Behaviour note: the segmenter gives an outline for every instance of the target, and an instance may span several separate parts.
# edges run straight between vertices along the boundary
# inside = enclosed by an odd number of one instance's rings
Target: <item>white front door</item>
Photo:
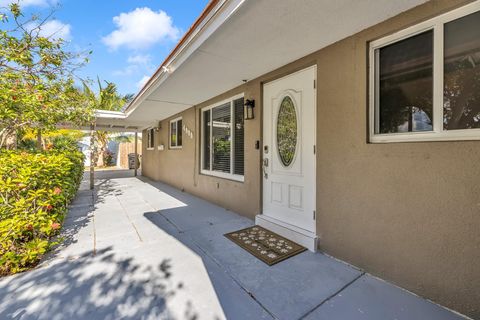
[[[316,91],[315,87],[316,71],[316,65],[265,84],[263,90],[264,96],[263,105],[264,109],[263,144],[263,215],[271,218],[282,223],[283,226],[290,226],[315,233],[315,188],[316,174],[315,170],[316,102]]]

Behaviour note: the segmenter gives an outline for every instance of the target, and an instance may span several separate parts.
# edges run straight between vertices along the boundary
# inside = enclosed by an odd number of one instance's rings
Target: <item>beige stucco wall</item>
[[[162,181],[252,218],[261,211],[261,179],[260,170],[261,150],[254,149],[256,140],[261,140],[262,83],[317,63],[317,231],[321,239],[320,249],[423,296],[475,318],[480,317],[480,141],[432,142],[377,144],[367,144],[368,42],[468,2],[459,0],[440,0],[427,3],[319,51],[182,113],[183,119],[189,128],[195,131],[194,139],[184,138],[183,150],[168,150],[168,121],[164,121],[156,137],[156,144],[164,143],[166,151],[143,151],[143,175]],[[199,108],[239,93],[245,91],[245,97],[256,100],[256,120],[246,121],[245,156],[245,182],[241,183],[199,174],[199,148],[195,149],[199,144]]]
[[[260,150],[255,149],[255,141],[260,139],[260,117],[245,122],[245,171],[244,182],[230,180],[199,174],[200,132],[200,109],[211,104],[231,97],[240,93],[245,93],[245,98],[256,97],[260,94],[260,87],[247,84],[239,87],[211,100],[176,115],[162,122],[162,128],[156,133],[155,144],[165,144],[165,151],[144,149],[142,174],[156,180],[160,180],[185,191],[196,195],[218,204],[227,209],[237,212],[253,219],[260,211],[260,173],[259,169],[260,157]],[[184,123],[194,133],[193,138],[189,138],[184,132],[182,137],[183,141],[182,149],[168,149],[169,121],[181,115]]]

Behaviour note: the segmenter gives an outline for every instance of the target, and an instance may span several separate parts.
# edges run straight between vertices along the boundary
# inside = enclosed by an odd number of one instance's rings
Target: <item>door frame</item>
[[[318,76],[317,63],[301,67],[294,71],[269,80],[261,82],[261,101],[262,105],[261,112],[261,126],[260,124],[261,145],[260,154],[261,152],[259,172],[260,170],[260,188],[261,192],[260,201],[260,214],[256,215],[255,220],[255,224],[262,226],[304,246],[311,251],[316,252],[318,245],[318,237],[316,233],[317,223],[317,196],[316,192],[317,188],[317,96]],[[314,156],[313,172],[314,176],[313,191],[313,206],[315,213],[313,213],[314,231],[307,230],[263,214],[264,206],[264,190],[263,186],[264,182],[263,170],[264,150],[265,141],[264,136],[265,106],[265,100],[264,89],[265,85],[279,81],[312,68],[314,71],[313,84],[314,88],[313,109],[314,120],[313,127],[314,136],[313,138],[315,151]]]

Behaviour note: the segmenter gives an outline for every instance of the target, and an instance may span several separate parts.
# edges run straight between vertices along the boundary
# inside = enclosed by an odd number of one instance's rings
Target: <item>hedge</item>
[[[36,265],[44,254],[54,245],[53,236],[58,234],[69,203],[74,197],[77,191],[83,175],[83,154],[77,151],[64,151],[53,150],[40,153],[34,153],[7,151],[0,151],[0,276],[24,271]]]

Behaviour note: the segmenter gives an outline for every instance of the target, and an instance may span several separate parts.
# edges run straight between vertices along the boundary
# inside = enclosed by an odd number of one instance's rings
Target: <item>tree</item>
[[[100,79],[97,79],[98,87],[98,93],[94,92],[88,85],[84,84],[84,93],[88,100],[90,107],[97,110],[120,111],[124,106],[129,98],[129,95],[125,96],[120,95],[115,84],[105,80],[106,86],[102,86]],[[102,131],[98,130],[94,132],[94,141],[95,145],[93,157],[93,163],[97,166],[104,166],[106,163],[105,159],[107,154],[107,144],[109,139],[107,131]]]
[[[43,35],[42,28],[51,16],[43,20],[35,15],[25,18],[17,1],[5,8],[0,8],[0,22],[2,26],[0,33],[0,148],[5,147],[9,138],[14,137],[19,129],[26,127],[44,128],[48,130],[55,128],[58,123],[66,122],[80,125],[91,120],[93,116],[93,110],[87,102],[82,92],[75,87],[75,77],[74,72],[88,61],[88,53],[73,53],[66,50],[66,44],[64,40],[53,36]]]

